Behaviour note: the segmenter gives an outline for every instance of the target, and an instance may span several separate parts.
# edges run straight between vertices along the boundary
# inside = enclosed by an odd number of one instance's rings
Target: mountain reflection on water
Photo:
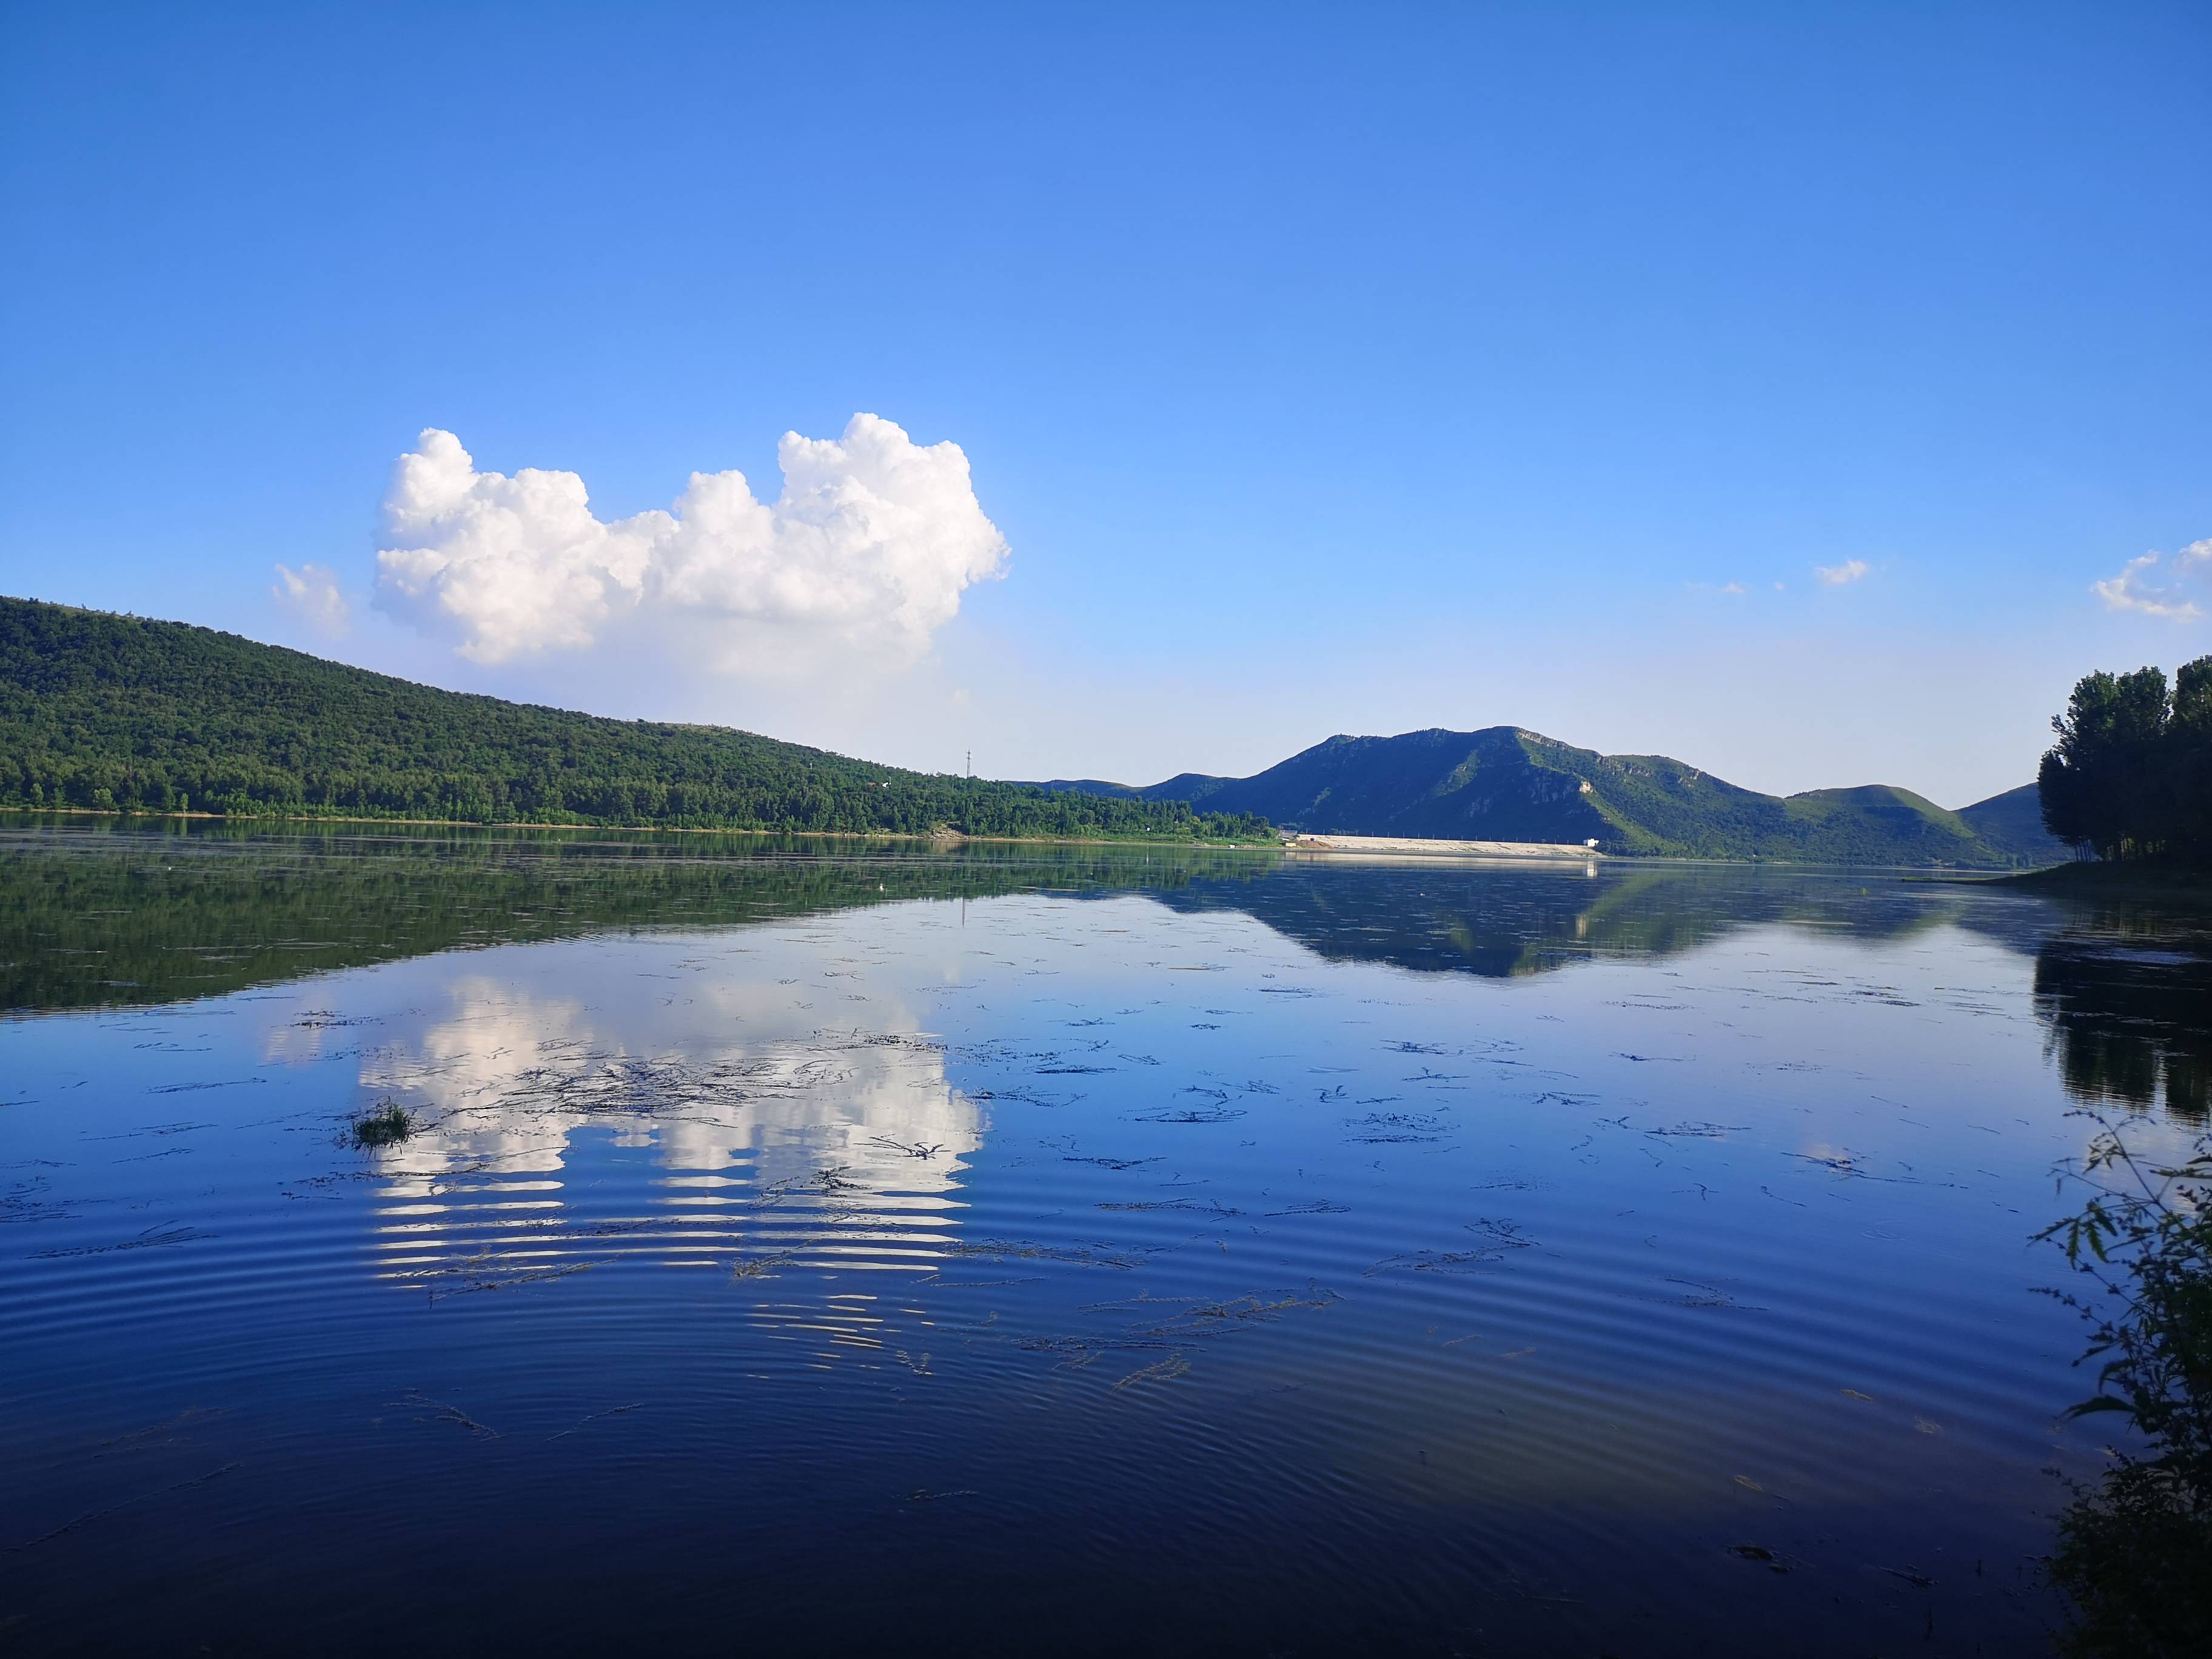
[[[1679,866],[1293,861],[1249,852],[975,843],[952,853],[824,839],[407,830],[291,834],[173,823],[155,830],[0,827],[0,1006],[21,1012],[158,1003],[444,950],[626,930],[710,927],[803,916],[921,898],[978,899],[1031,890],[1096,896],[1141,891],[1184,915],[1241,910],[1328,960],[1381,962],[1407,969],[1511,978],[1607,956],[1672,956],[1740,928],[1784,921],[1886,938],[1937,926],[1960,911],[1938,889],[1905,890],[1824,871],[1783,872],[1747,890],[1736,869]]]
[[[763,1651],[1681,1654],[2045,1651],[2064,1620],[2045,1571],[2067,1477],[2092,1491],[2107,1468],[2099,1419],[2065,1425],[2081,1340],[2028,1239],[2051,1217],[2051,1169],[2082,1147],[2077,1101],[2122,1108],[2152,1155],[2197,1133],[2207,931],[2199,921],[1860,872],[1644,866],[1365,865],[1189,849],[889,847],[604,834],[155,832],[76,824],[0,831],[0,1628],[21,1650],[726,1652],[736,1631]],[[388,1103],[411,1126],[393,1145],[353,1146],[347,1126]]]

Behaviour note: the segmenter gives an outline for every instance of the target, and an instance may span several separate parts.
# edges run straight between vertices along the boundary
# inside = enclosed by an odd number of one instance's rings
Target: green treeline
[[[602,718],[436,690],[199,628],[0,598],[0,805],[283,817],[373,817],[837,832],[1189,840],[1266,837],[1267,822],[1249,815],[1197,812],[1188,803],[1109,799],[881,766],[730,729]]]
[[[2052,834],[2077,848],[2086,848],[2107,860],[2212,863],[2212,655],[2185,664],[2178,671],[2170,693],[2165,675],[2154,666],[2120,675],[2099,672],[2078,682],[2065,713],[2052,720],[2060,741],[2043,757],[2039,781],[2044,820]]]

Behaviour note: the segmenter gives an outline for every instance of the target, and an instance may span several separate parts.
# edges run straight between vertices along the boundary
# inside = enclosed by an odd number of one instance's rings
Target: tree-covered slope
[[[1255,813],[1310,832],[1561,842],[1593,841],[1614,854],[1814,861],[1998,866],[2054,857],[2055,844],[2021,833],[2010,809],[1983,802],[1996,835],[1906,790],[1886,786],[1817,791],[1783,799],[1741,788],[1666,756],[1603,756],[1511,726],[1466,732],[1432,729],[1387,738],[1336,736],[1248,779],[1185,775],[1136,792],[1149,799],[1180,799],[1208,811]]]
[[[1988,846],[2028,861],[2040,863],[2063,860],[2069,856],[2064,844],[2051,834],[2043,819],[2039,786],[2032,782],[1962,808],[1958,814]]]
[[[1173,838],[1265,836],[1267,826],[1248,817],[1197,812],[1183,802],[1097,797],[888,768],[726,728],[612,720],[437,690],[186,624],[143,620],[21,599],[0,599],[0,805],[213,811],[230,815],[350,816],[839,831]]]

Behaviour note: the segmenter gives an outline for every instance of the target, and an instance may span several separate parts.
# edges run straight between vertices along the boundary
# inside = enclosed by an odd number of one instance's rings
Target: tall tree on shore
[[[2054,836],[2107,860],[2202,859],[2212,855],[2212,656],[2184,665],[2170,693],[2164,672],[2152,666],[2119,676],[2101,671],[2083,678],[2074,689],[2066,711],[2052,721],[2059,741],[2043,758],[2038,778],[2045,823]]]
[[[2176,804],[2175,835],[2179,843],[2200,858],[2212,856],[2212,655],[2184,665],[2177,672],[2168,730],[2172,786]]]

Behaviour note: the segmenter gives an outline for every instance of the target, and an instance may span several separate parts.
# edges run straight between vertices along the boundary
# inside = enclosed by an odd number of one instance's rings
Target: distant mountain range
[[[1952,813],[1901,787],[1871,786],[1777,798],[1743,789],[1665,757],[1605,757],[1514,727],[1329,739],[1249,779],[1186,774],[1144,788],[1088,780],[1020,784],[903,771],[726,728],[613,720],[440,690],[196,627],[0,598],[0,806],[335,817],[351,817],[927,834],[941,829],[983,836],[1267,840],[1267,822],[1313,832],[1564,842],[1594,841],[1608,854],[1989,867],[2055,861],[2065,853],[2044,830],[2033,784]]]
[[[1595,841],[1607,854],[1884,864],[2000,866],[2056,861],[2067,853],[2044,829],[2033,783],[1952,812],[1901,787],[1873,785],[1777,797],[1743,788],[1666,756],[1602,756],[1514,726],[1468,732],[1429,729],[1387,738],[1335,736],[1249,778],[1184,774],[1145,787],[1090,780],[1049,780],[1042,788],[1147,801],[1183,801],[1201,811],[1252,814],[1307,833],[1562,842]]]

